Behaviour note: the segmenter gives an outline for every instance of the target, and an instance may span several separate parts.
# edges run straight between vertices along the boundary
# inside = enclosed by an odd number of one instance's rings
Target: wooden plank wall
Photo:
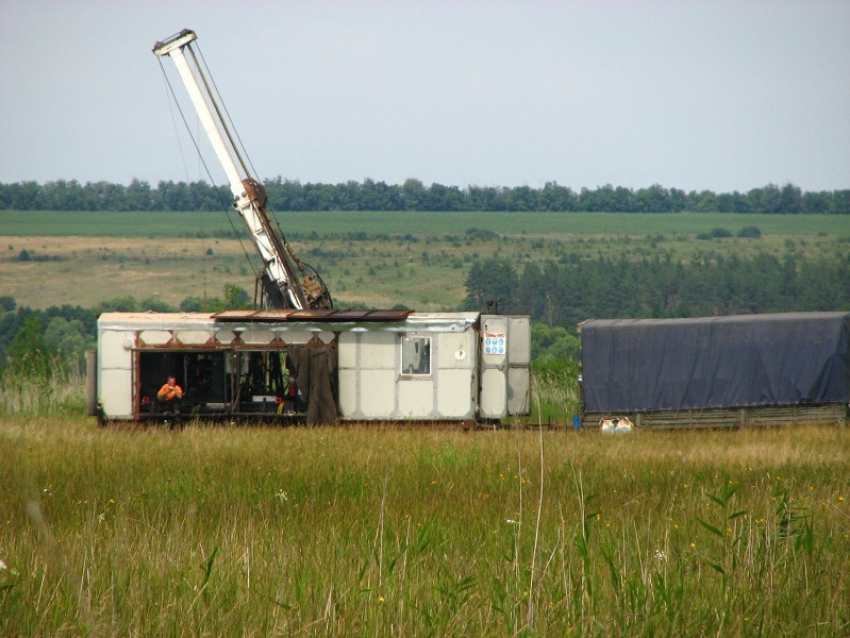
[[[581,417],[582,428],[598,428],[600,418],[611,418],[628,417],[633,423],[635,427],[651,429],[700,428],[735,428],[792,425],[815,424],[850,425],[847,406],[843,404],[826,404],[828,405],[806,406],[760,407],[650,412],[611,414],[587,413]]]

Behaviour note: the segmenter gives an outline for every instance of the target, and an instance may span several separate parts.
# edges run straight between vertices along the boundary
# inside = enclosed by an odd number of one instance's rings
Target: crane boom
[[[194,31],[185,29],[176,35],[155,44],[153,52],[160,57],[168,56],[172,59],[216,155],[225,173],[234,199],[233,204],[245,223],[264,264],[262,277],[263,288],[268,305],[281,308],[310,309],[332,308],[333,304],[329,291],[315,271],[311,274],[305,273],[307,267],[289,247],[284,237],[276,230],[267,211],[267,196],[264,186],[253,177],[242,156],[200,65],[192,44],[198,37]]]

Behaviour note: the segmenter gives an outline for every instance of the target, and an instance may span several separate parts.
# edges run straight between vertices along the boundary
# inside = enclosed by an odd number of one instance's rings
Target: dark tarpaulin
[[[304,345],[306,346],[288,346],[287,352],[295,372],[296,383],[307,403],[305,419],[307,425],[332,424],[338,419],[335,385],[337,361],[336,356],[336,348],[329,346]]]
[[[850,403],[850,312],[820,312],[733,316],[689,319],[589,320],[581,325],[583,377],[585,411],[599,413],[837,403]]]

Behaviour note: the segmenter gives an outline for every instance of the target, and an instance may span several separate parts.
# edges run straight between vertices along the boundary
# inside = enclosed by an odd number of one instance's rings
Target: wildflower
[[[839,502],[843,502],[844,501],[844,497],[843,496],[839,496],[838,499]]]
[[[505,522],[507,524],[516,525],[520,524],[516,521],[511,519],[506,519]]]
[[[2,572],[6,570],[7,569],[7,565],[1,558],[0,561],[0,572]]]
[[[288,501],[289,499],[287,492],[283,490],[279,490],[277,494],[276,493],[276,498],[282,502]]]
[[[384,603],[385,601],[385,597],[380,595],[378,599],[379,603]]]
[[[694,549],[696,548],[696,545],[693,541],[691,544],[690,542],[690,547]]]
[[[657,549],[654,554],[656,561],[661,562],[665,562],[667,559],[667,555],[663,550]]]

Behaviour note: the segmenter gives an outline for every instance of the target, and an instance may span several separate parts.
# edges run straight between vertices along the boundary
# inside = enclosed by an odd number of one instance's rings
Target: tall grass
[[[571,361],[558,361],[551,365],[534,365],[531,375],[530,400],[531,414],[527,422],[538,425],[570,427],[574,416],[580,413],[580,393],[578,381],[580,365]]]
[[[622,438],[597,433],[512,430],[473,432],[403,429],[316,428],[312,429],[210,428],[192,424],[180,432],[132,427],[99,429],[89,420],[0,416],[0,635],[616,635],[685,635],[842,636],[850,633],[850,477],[846,471],[850,437],[847,429],[801,428],[732,432],[637,432]]]
[[[70,366],[66,358],[56,355],[44,364],[50,367],[49,373],[42,371],[17,371],[10,368],[0,369],[0,416],[22,415],[33,416],[64,415],[84,415],[86,405],[84,372],[77,366]]]

